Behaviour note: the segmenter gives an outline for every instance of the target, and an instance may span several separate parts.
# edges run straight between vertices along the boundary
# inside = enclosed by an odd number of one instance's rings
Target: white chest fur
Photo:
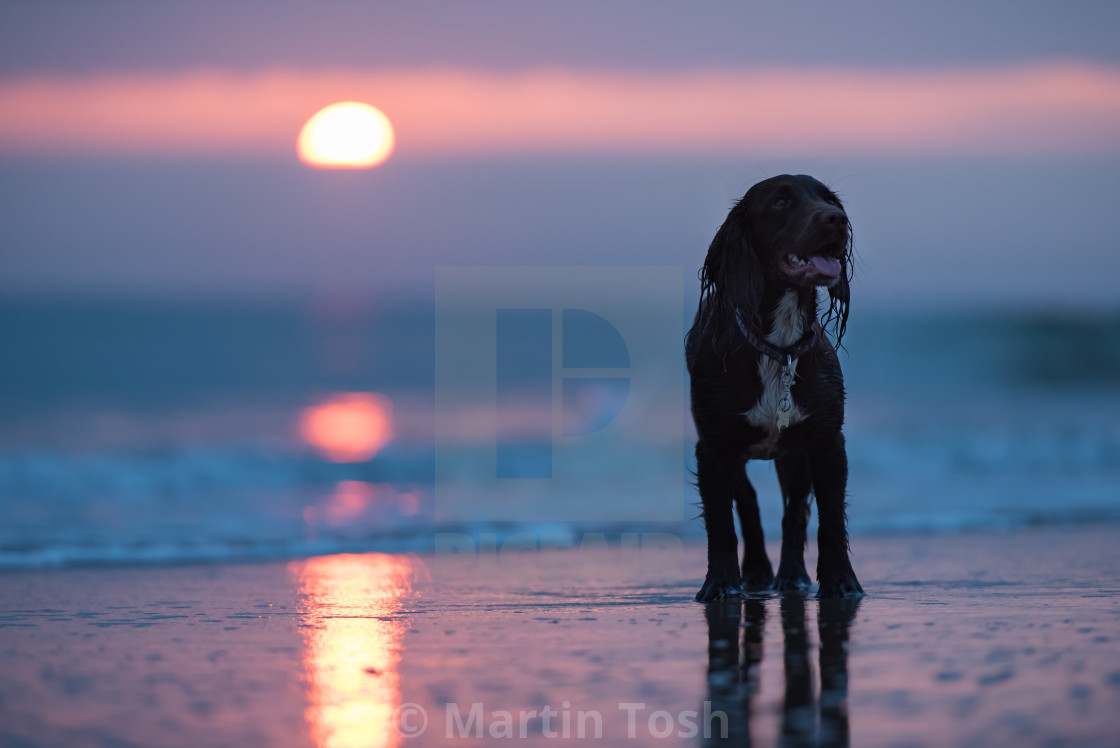
[[[758,372],[762,387],[761,395],[753,407],[743,415],[750,424],[767,431],[769,437],[766,441],[773,443],[759,445],[758,452],[771,453],[780,432],[778,421],[783,390],[781,379],[782,366],[769,356],[759,355]],[[804,333],[804,321],[795,292],[789,291],[781,298],[776,306],[772,328],[766,338],[767,342],[779,347],[787,347],[799,341]],[[789,425],[801,422],[805,417],[794,401],[789,416]],[[796,377],[797,360],[793,359],[790,371]]]

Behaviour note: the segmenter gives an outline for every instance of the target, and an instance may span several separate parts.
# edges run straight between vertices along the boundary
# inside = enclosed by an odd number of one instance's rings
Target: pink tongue
[[[817,272],[822,275],[829,277],[835,277],[840,275],[841,271],[841,262],[836,258],[820,256],[819,255],[808,258]]]

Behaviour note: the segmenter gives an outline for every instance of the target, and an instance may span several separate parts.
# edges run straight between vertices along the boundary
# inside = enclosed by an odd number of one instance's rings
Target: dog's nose
[[[831,227],[846,225],[848,219],[845,213],[841,210],[833,208],[824,211],[819,214],[819,220],[825,225]]]

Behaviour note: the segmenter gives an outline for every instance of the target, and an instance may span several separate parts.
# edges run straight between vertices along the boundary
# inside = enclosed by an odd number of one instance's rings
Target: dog
[[[817,579],[820,598],[863,596],[849,557],[846,510],[847,461],[843,431],[845,390],[837,352],[846,328],[853,266],[851,226],[841,201],[829,188],[808,175],[781,175],[757,183],[734,205],[710,245],[700,274],[701,294],[697,314],[684,342],[690,379],[691,409],[697,433],[695,474],[708,541],[708,569],[696,600],[706,602],[764,589],[805,591],[812,585],[804,563],[810,494],[815,495],[819,518]],[[784,505],[780,562],[776,576],[765,549],[756,495],[744,468],[750,459],[774,460]],[[733,501],[741,524],[745,551],[740,567],[732,511]],[[828,304],[822,312],[818,306],[818,287],[827,290]]]

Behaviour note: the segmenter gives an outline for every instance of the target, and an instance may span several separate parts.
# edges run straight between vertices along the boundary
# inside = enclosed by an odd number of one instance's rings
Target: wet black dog
[[[836,351],[823,329],[831,327],[837,348],[846,328],[852,263],[850,226],[841,202],[833,192],[812,177],[783,175],[755,184],[734,207],[712,241],[701,272],[701,299],[695,320],[686,340],[686,357],[691,380],[691,407],[698,435],[696,472],[708,539],[708,574],[695,599],[706,602],[759,589],[807,589],[811,583],[804,563],[810,492],[816,496],[819,521],[817,578],[820,598],[863,594],[849,561],[845,499],[848,468],[843,434],[844,382]],[[784,504],[781,558],[776,578],[766,553],[755,492],[744,472],[748,459],[774,459]],[[732,511],[734,499],[746,546],[740,572]],[[827,288],[829,304],[820,318],[817,287]]]

